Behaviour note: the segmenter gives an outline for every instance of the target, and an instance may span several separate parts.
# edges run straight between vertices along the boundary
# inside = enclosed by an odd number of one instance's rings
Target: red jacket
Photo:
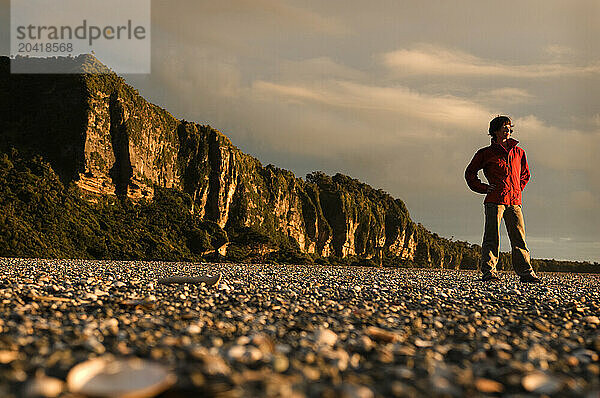
[[[518,141],[511,138],[507,140],[507,150],[503,146],[492,141],[491,145],[477,151],[472,160],[465,170],[465,178],[470,189],[478,193],[487,194],[483,203],[492,203],[508,205],[521,205],[521,192],[529,181],[530,175],[525,153],[523,149],[517,146]],[[491,192],[487,193],[489,185],[482,182],[478,177],[477,172],[482,169],[489,184],[495,185],[495,189]]]

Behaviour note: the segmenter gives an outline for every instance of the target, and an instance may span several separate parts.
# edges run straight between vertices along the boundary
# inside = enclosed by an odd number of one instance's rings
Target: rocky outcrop
[[[134,90],[114,75],[90,75],[83,79],[86,88],[87,118],[84,135],[83,162],[75,179],[80,188],[89,191],[90,182],[103,188],[100,193],[127,196],[133,199],[152,198],[154,185],[171,188],[179,188],[181,181],[176,160],[180,148],[176,130],[180,122],[163,110],[141,99]]]
[[[85,195],[113,195],[134,200],[151,200],[155,187],[172,188],[186,192],[191,198],[190,212],[203,220],[212,221],[227,232],[249,227],[266,235],[286,240],[302,252],[326,257],[331,255],[372,257],[379,251],[390,257],[412,260],[421,252],[430,262],[429,246],[419,250],[420,234],[402,201],[341,174],[331,177],[321,173],[312,173],[304,180],[296,177],[290,172],[270,165],[265,167],[256,159],[243,153],[222,133],[208,126],[177,119],[166,111],[144,100],[136,91],[115,74],[33,75],[12,75],[8,73],[8,58],[0,58],[1,82],[9,94],[7,104],[10,114],[2,120],[1,132],[4,144],[39,153],[48,160],[64,181],[74,181]]]

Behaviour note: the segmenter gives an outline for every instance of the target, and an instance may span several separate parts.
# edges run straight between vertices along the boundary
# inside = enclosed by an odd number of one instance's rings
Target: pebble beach
[[[513,272],[501,273],[501,282],[482,283],[477,272],[433,269],[343,267],[116,261],[17,259],[1,258],[0,263],[0,397],[51,396],[77,397],[89,395],[75,367],[99,358],[107,364],[135,360],[144,375],[157,374],[160,386],[139,396],[181,397],[194,396],[237,397],[455,397],[501,396],[514,397],[600,397],[600,274],[541,273],[542,284],[521,284]],[[156,282],[164,277],[211,275],[222,274],[220,282],[213,286],[186,284],[163,285]]]

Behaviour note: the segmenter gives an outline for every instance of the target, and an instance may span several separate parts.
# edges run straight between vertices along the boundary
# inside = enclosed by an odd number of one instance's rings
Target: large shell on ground
[[[137,358],[117,359],[111,356],[106,356],[88,360],[73,367],[69,372],[67,378],[68,389],[72,392],[94,397],[146,398],[155,396],[166,390],[175,383],[176,379],[163,365]]]

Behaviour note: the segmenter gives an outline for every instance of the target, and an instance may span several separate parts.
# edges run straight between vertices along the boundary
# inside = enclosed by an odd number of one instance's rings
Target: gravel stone
[[[0,260],[0,397],[14,398],[52,384],[63,386],[72,368],[100,356],[118,361],[129,357],[161,363],[177,380],[163,396],[290,397],[362,397],[479,396],[483,395],[577,397],[597,396],[600,389],[600,321],[600,274],[542,273],[542,285],[523,285],[513,273],[506,273],[498,284],[479,283],[476,271],[254,264],[18,259],[4,258]],[[159,279],[175,276],[196,276],[222,274],[220,284],[210,287],[188,284],[166,285],[156,283]],[[72,392],[62,391],[57,396],[72,396]]]

